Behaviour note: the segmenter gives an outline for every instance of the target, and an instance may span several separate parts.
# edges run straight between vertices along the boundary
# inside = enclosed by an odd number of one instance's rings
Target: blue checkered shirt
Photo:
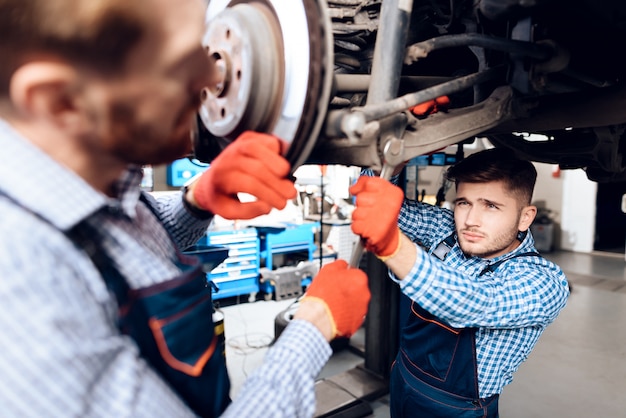
[[[180,192],[157,199],[148,196],[160,213],[160,222],[144,204],[139,203],[141,175],[140,168],[129,168],[116,185],[117,198],[110,198],[94,190],[80,178],[31,145],[0,118],[0,301],[0,415],[7,417],[183,417],[194,415],[174,392],[141,357],[134,341],[119,332],[116,326],[116,303],[90,259],[62,233],[85,219],[101,232],[103,248],[112,258],[133,289],[161,282],[180,273],[174,262],[176,248],[187,248],[205,234],[210,221],[197,219],[184,208]],[[224,415],[231,417],[311,417],[315,411],[314,379],[333,352],[320,332],[307,321],[293,321],[269,351],[265,362],[247,382]]]
[[[399,283],[402,292],[425,309],[450,325],[457,328],[476,327],[476,350],[480,398],[485,398],[501,392],[504,386],[512,381],[514,372],[528,356],[546,327],[553,322],[566,304],[569,293],[568,282],[562,270],[555,264],[542,257],[517,257],[503,263],[494,271],[480,276],[481,271],[488,265],[524,252],[536,251],[531,232],[527,234],[520,246],[510,253],[491,259],[465,256],[456,242],[443,262],[430,254],[438,244],[455,231],[453,211],[410,200],[405,200],[399,218],[399,227],[416,245],[417,259],[409,274],[402,280],[398,280],[391,274],[392,279]]]

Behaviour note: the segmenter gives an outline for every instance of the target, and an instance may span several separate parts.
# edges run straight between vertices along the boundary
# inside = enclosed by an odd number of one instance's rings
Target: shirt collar
[[[33,212],[61,230],[67,230],[91,215],[105,208],[115,208],[131,218],[135,216],[135,209],[140,193],[141,171],[140,167],[130,167],[115,184],[114,189],[118,191],[118,198],[111,198],[93,188],[75,173],[59,163],[18,133],[4,120],[0,118],[0,145],[3,149],[0,153],[0,190],[20,205]]]

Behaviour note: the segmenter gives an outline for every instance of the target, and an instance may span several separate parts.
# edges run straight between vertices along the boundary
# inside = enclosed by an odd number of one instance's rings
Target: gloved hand
[[[356,332],[363,322],[371,295],[368,286],[367,275],[361,270],[349,267],[346,261],[338,260],[324,266],[310,284],[300,303],[304,304],[310,301],[322,302],[331,321],[332,329],[331,340],[337,336],[350,337]]]
[[[415,115],[418,116],[426,116],[430,114],[435,113],[441,110],[446,110],[450,103],[450,99],[446,96],[442,96],[435,99],[425,102],[419,104],[408,109]]]
[[[296,190],[293,182],[286,178],[290,171],[290,165],[280,154],[281,145],[278,138],[265,134],[250,131],[246,131],[220,153],[196,182],[190,186],[194,202],[199,208],[228,219],[250,219],[270,212],[272,208],[283,209],[286,205],[286,201],[296,196]],[[257,200],[252,202],[241,202],[237,195],[240,191],[255,196]]]
[[[356,206],[352,214],[351,230],[365,240],[365,248],[381,259],[388,258],[396,254],[400,244],[400,233],[397,223],[404,197],[403,191],[398,187],[383,178],[363,176],[348,190],[356,197]]]

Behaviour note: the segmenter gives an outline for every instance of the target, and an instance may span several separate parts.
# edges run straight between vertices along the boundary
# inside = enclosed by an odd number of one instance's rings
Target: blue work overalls
[[[99,247],[96,231],[82,223],[67,234],[78,245],[87,252],[100,271],[109,289],[116,297],[119,309],[118,326],[121,332],[132,337],[140,349],[141,355],[176,392],[197,415],[204,417],[218,417],[230,403],[230,383],[226,368],[223,341],[216,333],[212,317],[213,309],[211,290],[198,258],[179,253],[177,263],[182,272],[179,276],[149,287],[138,289],[131,289],[108,256]]]
[[[390,409],[392,418],[409,417],[438,418],[473,417],[485,417],[494,418],[498,416],[498,394],[486,399],[479,399],[476,357],[475,352],[475,328],[456,329],[447,325],[423,309],[416,303],[412,301],[410,316],[402,332],[400,350],[392,367],[390,382],[390,391],[392,395]]]
[[[485,399],[479,398],[475,337],[477,328],[454,328],[434,316],[412,301],[409,317],[402,331],[399,352],[392,366],[390,380],[391,406],[391,418],[410,417],[437,418],[468,418],[473,417],[498,418],[498,393]],[[457,241],[453,233],[433,248],[432,254],[443,261]],[[486,266],[479,275],[494,271],[502,263],[512,258],[523,256],[541,256],[535,252],[525,252]],[[517,239],[522,240],[524,235],[519,235]]]

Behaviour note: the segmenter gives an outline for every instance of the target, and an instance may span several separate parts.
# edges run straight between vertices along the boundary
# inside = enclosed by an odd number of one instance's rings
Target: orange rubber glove
[[[435,99],[425,102],[421,103],[410,108],[409,109],[414,115],[419,116],[426,116],[430,114],[435,113],[441,110],[446,110],[451,102],[447,96],[442,96]]]
[[[283,209],[286,205],[287,200],[295,198],[297,192],[292,181],[286,178],[291,168],[289,162],[283,158],[280,152],[281,145],[279,139],[273,136],[250,131],[246,131],[220,153],[198,180],[190,186],[196,205],[205,210],[228,219],[250,219],[270,212],[272,208]],[[252,202],[241,202],[237,195],[240,191],[255,196],[257,200]]]
[[[400,242],[399,238],[400,232],[397,224],[399,215],[404,198],[404,194],[401,189],[383,178],[363,176],[348,190],[356,197],[356,206],[352,214],[351,230],[365,240],[365,248],[381,259],[388,258],[396,254],[399,248]]]
[[[331,320],[333,330],[331,339],[337,336],[349,337],[353,335],[361,325],[367,312],[369,301],[371,296],[368,284],[367,275],[361,270],[349,267],[347,262],[343,260],[338,260],[324,266],[310,284],[301,302],[305,303],[309,300],[314,300],[323,303]]]

